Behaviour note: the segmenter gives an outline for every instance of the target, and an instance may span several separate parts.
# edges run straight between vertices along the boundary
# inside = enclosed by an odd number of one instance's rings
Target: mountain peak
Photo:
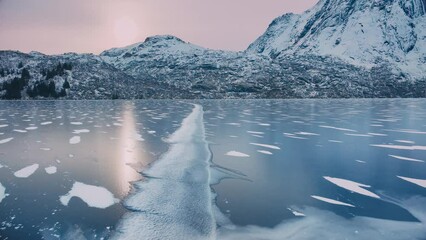
[[[335,57],[356,65],[367,67],[390,63],[396,72],[407,73],[415,77],[424,77],[426,54],[426,0],[321,0],[311,9],[301,14],[286,14],[274,20],[263,35],[250,45],[247,51],[259,53],[270,56],[271,58],[284,57],[288,55],[304,55],[309,54]]]
[[[177,37],[172,35],[154,35],[156,36],[151,36],[146,38],[144,42],[145,43],[156,43],[165,41],[170,42],[174,42],[185,43],[184,41]]]

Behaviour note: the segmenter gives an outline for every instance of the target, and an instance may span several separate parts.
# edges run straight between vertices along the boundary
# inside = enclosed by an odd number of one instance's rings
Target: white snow
[[[39,128],[37,127],[34,126],[25,128],[27,130],[35,130]]]
[[[109,207],[120,201],[115,198],[113,194],[109,191],[106,188],[92,185],[88,185],[80,182],[75,182],[72,187],[72,188],[67,194],[60,197],[60,201],[64,206],[68,206],[69,201],[74,197],[80,198],[83,201],[90,207],[104,209]]]
[[[425,162],[422,160],[420,160],[412,158],[405,157],[394,155],[389,155],[390,157],[395,158],[401,160],[407,161],[420,162]]]
[[[23,168],[22,169],[15,172],[14,175],[15,177],[22,178],[27,178],[31,176],[39,167],[39,164],[34,164]]]
[[[319,196],[313,195],[311,197],[316,199],[320,201],[326,202],[331,204],[338,205],[346,206],[351,207],[355,207],[354,205],[347,203],[346,203],[332,199]]]
[[[319,134],[308,132],[296,132],[295,134],[299,135],[310,136],[319,136]]]
[[[88,133],[91,131],[87,129],[76,129],[78,130],[74,130],[73,133],[74,134]]]
[[[298,217],[302,217],[306,216],[306,215],[298,211],[294,210],[290,208],[287,208],[288,210],[292,212],[293,215]]]
[[[6,188],[0,183],[0,204],[5,197],[6,197],[6,193],[5,192]]]
[[[145,140],[142,136],[141,134],[137,133],[134,134],[134,139],[137,141],[145,141]]]
[[[344,134],[348,136],[363,137],[372,137],[372,135],[366,134],[358,134],[346,133]]]
[[[45,172],[48,174],[55,174],[57,172],[57,168],[54,166],[50,166],[45,168]]]
[[[399,178],[412,183],[422,187],[425,188],[426,188],[426,179],[419,179],[404,177],[400,176],[396,176]]]
[[[324,128],[336,130],[340,131],[353,132],[357,132],[356,130],[344,128],[337,127],[324,125],[320,125],[319,127]]]
[[[372,192],[365,189],[363,188],[370,188],[371,186],[363,184],[348,180],[344,179],[337,178],[325,176],[326,177],[323,178],[340,187],[348,190],[352,192],[355,192],[359,194],[375,198],[380,198],[378,195]]]
[[[395,142],[403,143],[410,144],[415,144],[415,142],[410,140],[395,140]]]
[[[267,155],[272,155],[273,153],[269,151],[261,150],[257,150],[257,152]]]
[[[74,137],[70,138],[69,143],[75,145],[73,144],[77,144],[80,143],[81,139],[81,137],[79,136],[72,136]]]
[[[247,131],[247,133],[258,135],[262,135],[265,133],[263,132],[251,131]]]
[[[251,143],[249,144],[262,147],[278,150],[279,150],[281,149],[277,146],[265,144],[255,143]]]
[[[15,129],[12,131],[16,132],[21,133],[26,133],[27,131],[26,130]]]
[[[244,153],[236,151],[230,151],[225,154],[225,155],[229,156],[238,157],[249,157],[251,156]]]
[[[0,140],[0,144],[3,144],[9,142],[14,139],[13,136],[12,138],[8,138],[6,139]]]
[[[426,146],[409,146],[397,145],[379,144],[372,144],[369,146],[384,148],[392,149],[407,150],[419,150],[426,151]]]
[[[0,128],[3,128],[8,126],[8,124],[2,124],[1,126],[0,124]]]
[[[80,122],[70,122],[71,125],[81,125],[84,123]]]
[[[53,123],[49,121],[47,122],[43,122],[39,124],[41,125],[45,126],[43,125],[49,125]]]

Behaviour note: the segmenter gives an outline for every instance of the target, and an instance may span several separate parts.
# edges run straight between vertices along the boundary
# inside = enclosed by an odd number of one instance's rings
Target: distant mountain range
[[[286,14],[274,20],[263,35],[242,52],[216,51],[193,45],[173,36],[156,36],[147,38],[143,43],[139,43],[123,48],[110,49],[98,55],[72,53],[52,56],[34,52],[28,54],[11,51],[0,51],[0,97],[4,99],[112,99],[161,98],[332,98],[395,97],[426,97],[426,0],[321,0],[316,6],[302,14]]]

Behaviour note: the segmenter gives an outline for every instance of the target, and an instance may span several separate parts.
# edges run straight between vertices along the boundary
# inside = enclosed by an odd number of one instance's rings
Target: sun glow
[[[114,32],[116,43],[121,46],[128,45],[134,43],[139,33],[138,27],[135,21],[132,19],[128,17],[122,17],[117,19],[116,18],[114,25]]]

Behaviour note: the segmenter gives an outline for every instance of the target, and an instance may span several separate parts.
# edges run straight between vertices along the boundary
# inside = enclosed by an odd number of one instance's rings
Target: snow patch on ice
[[[106,188],[92,185],[88,185],[80,182],[75,182],[72,187],[72,188],[67,194],[60,197],[60,201],[64,206],[68,206],[69,201],[74,197],[80,198],[83,201],[90,207],[105,209],[119,202],[119,200],[115,198],[113,194],[109,191]]]
[[[399,178],[412,183],[422,187],[425,188],[426,188],[426,179],[419,179],[404,177],[400,176],[396,176]]]
[[[224,155],[235,157],[250,157],[250,155],[240,152],[236,151],[230,151],[228,152]]]
[[[6,193],[5,192],[6,188],[0,183],[0,204],[5,197],[6,197]]]
[[[370,188],[371,186],[344,179],[337,178],[325,176],[324,179],[340,187],[350,191],[353,192],[355,192],[359,194],[375,198],[380,198],[378,195],[372,192],[365,189],[363,188]]]
[[[88,133],[91,131],[87,129],[76,129],[78,130],[74,130],[73,133],[74,134]]]
[[[14,139],[13,136],[12,138],[8,138],[6,139],[0,140],[0,144],[3,144],[9,142]]]
[[[14,176],[20,178],[27,178],[31,176],[39,167],[39,164],[35,164],[28,166],[19,170],[14,173]]]
[[[306,215],[298,211],[294,210],[290,208],[287,208],[288,210],[292,212],[293,215],[298,217],[302,217],[306,216]]]
[[[57,168],[54,166],[48,166],[50,167],[46,167],[45,170],[46,173],[52,175],[50,174],[55,174],[57,172]]]
[[[69,143],[75,145],[73,144],[77,144],[80,143],[81,139],[81,137],[79,136],[72,136],[74,137],[70,138]]]
[[[278,150],[280,150],[280,147],[272,145],[266,144],[254,143],[250,143],[251,145],[258,146],[262,147],[267,148]]]
[[[369,146],[384,148],[392,149],[405,150],[412,150],[410,151],[417,150],[426,151],[426,146],[407,146],[399,145],[381,144],[372,144]]]
[[[273,153],[269,151],[261,150],[257,150],[257,152],[267,155],[272,155]]]
[[[319,196],[313,195],[311,197],[320,201],[326,202],[331,204],[338,205],[346,206],[351,207],[355,207],[354,205],[347,203],[346,203],[332,199]]]
[[[357,132],[356,130],[344,128],[337,127],[324,125],[320,125],[319,127],[323,128],[332,129],[340,131],[353,132]]]
[[[420,162],[425,162],[422,160],[420,160],[412,158],[405,157],[394,155],[389,155],[390,157],[401,160],[407,161]]]

